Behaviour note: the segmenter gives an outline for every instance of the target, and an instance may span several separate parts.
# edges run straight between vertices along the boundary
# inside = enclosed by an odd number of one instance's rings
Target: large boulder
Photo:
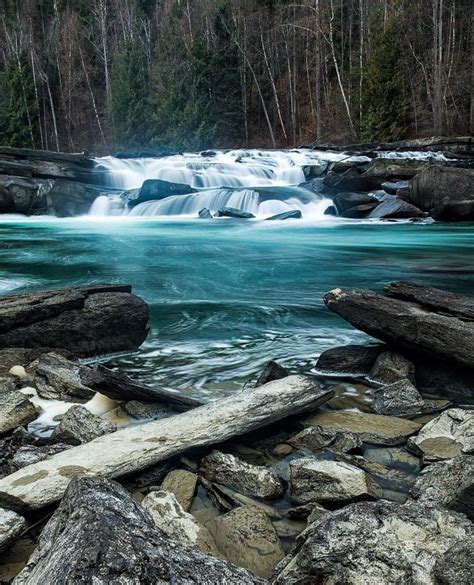
[[[381,203],[367,215],[367,219],[395,219],[418,218],[424,217],[425,215],[419,208],[397,197],[389,195],[386,195]]]
[[[127,285],[93,285],[73,288],[8,296],[0,299],[0,348],[14,347],[31,348],[45,347],[65,349],[78,356],[83,357],[137,349],[147,336],[148,330],[149,309],[144,301],[131,293],[131,287]]]
[[[396,352],[391,351],[387,351],[380,354],[377,358],[369,374],[370,379],[381,384],[391,384],[407,378],[414,382],[415,369],[414,365],[402,355]]]
[[[380,344],[378,345],[350,345],[331,348],[323,352],[319,357],[316,365],[317,369],[325,373],[347,374],[358,375],[368,375],[380,354],[385,351],[386,347]]]
[[[365,193],[341,192],[336,195],[333,199],[334,204],[340,214],[354,207],[362,205],[371,204],[375,207],[380,203],[377,198],[371,195]]]
[[[53,184],[53,180],[26,178],[7,175],[0,175],[0,213],[16,213],[28,215],[43,213],[47,211],[46,195],[51,189]]]
[[[275,581],[276,585],[296,585],[309,583],[380,584],[384,583],[437,585],[442,582],[451,585],[469,585],[471,580],[473,533],[472,524],[465,516],[450,511],[428,507],[417,503],[398,504],[381,500],[377,502],[363,502],[350,505],[335,512],[324,516],[308,528],[306,541],[294,555],[286,557],[279,567],[280,571]],[[442,581],[437,578],[452,558],[452,550],[459,550],[456,556],[456,576],[454,580]]]
[[[127,491],[115,482],[100,478],[80,477],[72,481],[60,505],[42,532],[37,547],[25,567],[15,580],[15,585],[36,585],[40,583],[48,583],[52,585],[84,583],[135,585],[142,583],[193,583],[205,585],[222,582],[238,585],[262,582],[248,572],[179,544],[157,527],[148,512],[130,497]]]
[[[412,187],[409,198],[410,203],[415,205],[424,211],[429,211],[442,205],[451,205],[458,202],[474,200],[474,193],[473,189],[474,179],[474,169],[469,169],[449,167],[437,165],[432,165],[417,174],[412,183]]]
[[[189,194],[197,191],[189,185],[180,183],[175,183],[159,179],[146,179],[138,192],[130,192],[127,198],[128,206],[130,207],[134,207],[138,204],[154,200],[160,200],[172,196]]]

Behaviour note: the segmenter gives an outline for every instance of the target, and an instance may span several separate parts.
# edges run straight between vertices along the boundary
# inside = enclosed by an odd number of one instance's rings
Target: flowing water
[[[305,189],[283,185],[284,181],[300,183],[303,165],[321,165],[344,156],[338,153],[233,151],[212,156],[182,155],[165,159],[116,160],[103,159],[117,186],[134,187],[150,176],[205,185],[198,193],[137,205],[155,207],[149,212],[128,214],[121,209],[117,197],[96,199],[89,216],[69,218],[3,216],[0,220],[0,294],[91,283],[130,283],[151,307],[151,334],[137,353],[115,357],[113,361],[137,373],[144,381],[205,396],[218,396],[233,392],[258,373],[269,359],[276,359],[296,373],[313,371],[317,355],[331,346],[369,340],[324,307],[323,294],[334,287],[356,287],[380,290],[386,283],[398,279],[411,280],[466,293],[474,293],[474,245],[471,226],[439,223],[419,224],[343,220],[322,215],[328,202],[323,191],[308,194]],[[216,194],[237,178],[241,183],[233,185],[259,216],[267,216],[287,205],[303,208],[303,219],[280,222],[224,219],[200,220],[189,217],[197,210],[193,199],[228,197]]]

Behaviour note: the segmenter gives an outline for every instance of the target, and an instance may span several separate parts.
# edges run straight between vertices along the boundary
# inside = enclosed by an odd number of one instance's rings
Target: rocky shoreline
[[[472,221],[474,217],[474,163],[471,137],[444,138],[440,137],[387,144],[353,145],[338,149],[348,156],[336,162],[323,161],[303,168],[306,181],[298,186],[305,190],[320,192],[322,179],[325,197],[333,199],[334,204],[327,209],[327,214],[353,219],[395,220],[400,219],[418,220],[428,218],[443,221]],[[87,155],[58,153],[0,147],[0,214],[13,213],[27,215],[51,215],[59,217],[69,217],[87,214],[95,200],[102,196],[116,196],[130,209],[142,203],[158,201],[173,195],[188,195],[197,191],[189,185],[156,179],[147,179],[140,188],[127,190],[114,188],[110,185],[110,177],[100,161]],[[237,219],[252,219],[253,214],[231,207],[222,207],[214,217],[231,217]],[[302,216],[298,209],[268,217],[272,220],[298,219]],[[430,153],[443,153],[443,158],[436,157],[425,159],[410,157],[410,150]],[[125,153],[130,158],[153,156],[159,158],[178,153]],[[196,217],[209,220],[213,217],[209,209],[203,208]],[[261,201],[266,201],[269,189],[255,187]],[[337,150],[337,147],[313,146],[320,150]],[[400,155],[400,158],[384,157],[386,151]],[[206,151],[200,154],[208,158],[217,153]],[[123,158],[124,154],[118,153],[117,158]]]
[[[327,307],[376,339],[372,345],[336,347],[321,354],[311,376],[294,375],[271,361],[256,381],[235,395],[210,402],[148,385],[91,357],[138,348],[148,333],[148,307],[125,286],[102,285],[12,296],[0,300],[0,552],[0,580],[17,584],[61,583],[276,583],[285,585],[317,583],[418,583],[469,584],[472,579],[474,431],[474,299],[411,283],[392,283],[381,293],[335,289],[324,296]],[[350,409],[340,398],[348,392],[361,398]]]

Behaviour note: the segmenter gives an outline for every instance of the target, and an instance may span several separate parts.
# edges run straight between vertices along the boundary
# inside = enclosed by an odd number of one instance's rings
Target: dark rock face
[[[293,210],[289,211],[277,214],[268,218],[265,219],[269,221],[272,220],[281,220],[294,219],[298,219],[302,218],[302,214],[300,210]]]
[[[212,583],[245,584],[264,583],[247,571],[180,545],[165,535],[155,524],[149,513],[133,500],[126,490],[115,482],[97,478],[82,477],[72,480],[59,507],[42,532],[38,547],[29,560],[27,565],[15,580],[16,585],[30,585],[47,582],[52,585],[90,583],[105,584],[118,583],[123,585],[195,583],[205,585]]]
[[[403,356],[396,352],[388,351],[380,354],[377,359],[370,373],[370,379],[381,384],[391,384],[407,378],[413,382],[414,380],[415,368],[413,364]]]
[[[81,287],[3,297],[0,301],[0,348],[12,347],[33,348],[43,347],[65,349],[78,356],[84,357],[135,349],[143,342],[148,333],[149,310],[145,302],[131,293],[131,286],[96,285],[98,286]]]
[[[336,217],[338,216],[338,213],[336,208],[334,205],[330,205],[329,208],[328,206],[324,212],[324,216],[325,215]]]
[[[410,417],[419,414],[424,405],[424,400],[414,385],[407,379],[402,379],[382,387],[373,392],[374,401],[372,406],[374,411],[379,414],[391,416]]]
[[[87,214],[93,202],[97,197],[121,192],[118,190],[65,180],[55,180],[45,194],[44,198],[46,207],[46,211],[60,217],[70,217]]]
[[[208,208],[204,208],[199,211],[198,216],[201,219],[212,219],[213,217],[211,213]]]
[[[321,354],[317,362],[317,369],[327,372],[333,372],[343,374],[368,375],[377,359],[380,354],[385,351],[386,346],[380,345],[363,346],[353,345],[349,345],[332,348],[325,351]]]
[[[281,379],[289,375],[288,370],[276,362],[271,360],[265,367],[257,380],[255,386],[257,387],[265,384],[274,380]]]
[[[433,219],[440,221],[472,221],[474,218],[474,199],[472,200],[448,201],[444,201],[438,204],[431,210],[430,214]]]
[[[19,213],[28,215],[45,212],[46,208],[46,194],[52,187],[53,181],[44,179],[37,179],[27,178],[5,175],[0,175],[0,213]]]
[[[463,321],[450,314],[440,314],[431,310],[427,305],[398,299],[369,291],[336,289],[324,295],[324,300],[329,309],[335,312],[359,329],[400,349],[437,357],[464,366],[474,368],[474,326],[472,322]],[[425,292],[428,296],[438,294],[437,290],[424,287]],[[474,304],[472,300],[467,309],[470,314]]]
[[[370,195],[363,193],[342,192],[336,195],[333,200],[336,207],[340,214],[352,208],[362,205],[372,204],[375,206],[379,204],[379,201],[374,197]]]
[[[188,194],[197,192],[196,190],[187,184],[174,183],[158,179],[149,179],[144,181],[142,186],[138,193],[129,194],[128,203],[129,207],[134,207],[138,204],[153,200],[160,200],[171,196]]]
[[[387,193],[393,195],[398,195],[401,193],[408,194],[410,186],[410,181],[404,180],[404,181],[388,182],[382,183],[382,189]]]
[[[397,197],[387,195],[379,205],[369,213],[367,217],[370,219],[387,219],[391,218],[395,219],[414,218],[424,217],[425,214],[419,209],[413,205],[402,200]]]
[[[243,211],[235,208],[225,207],[226,208],[219,209],[216,214],[216,217],[227,217],[241,219],[250,219],[256,217],[252,213]]]
[[[377,202],[373,202],[354,206],[342,212],[341,215],[342,217],[354,219],[359,219],[367,217],[372,211],[380,205],[378,201]]]
[[[424,211],[429,211],[434,208],[447,204],[452,205],[456,203],[474,200],[474,193],[473,189],[474,179],[474,169],[468,169],[448,167],[437,165],[432,165],[418,174],[413,181],[412,188],[409,201]]]
[[[400,504],[383,501],[371,503],[364,502],[350,505],[317,521],[308,529],[306,541],[293,557],[286,557],[279,567],[280,573],[274,582],[279,585],[292,585],[324,582],[343,583],[438,583],[435,574],[444,570],[451,559],[452,550],[460,549],[456,557],[457,576],[466,575],[468,580],[459,577],[452,581],[443,581],[455,585],[466,585],[470,584],[469,570],[472,566],[472,555],[469,551],[473,537],[472,525],[466,517],[446,510],[432,508],[415,503]]]
[[[36,368],[36,374],[34,382],[39,395],[44,398],[76,402],[85,402],[89,400],[94,396],[95,392],[83,384],[80,377],[80,363],[71,361],[58,354],[52,352],[40,356],[38,365]]]

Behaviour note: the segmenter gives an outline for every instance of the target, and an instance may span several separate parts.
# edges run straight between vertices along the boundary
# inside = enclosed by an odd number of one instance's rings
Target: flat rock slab
[[[250,389],[172,417],[117,431],[53,456],[47,460],[24,468],[0,480],[0,501],[8,502],[9,508],[38,508],[60,499],[72,478],[78,475],[117,477],[138,471],[183,452],[190,448],[220,443],[277,421],[291,415],[315,409],[334,395],[333,391],[321,388],[315,379],[301,376],[290,376],[281,380],[274,381],[255,389]]]
[[[323,432],[330,433],[350,432],[358,436],[365,442],[378,445],[397,445],[405,443],[408,437],[419,431],[421,425],[415,422],[395,417],[364,413],[346,412],[319,412],[304,418],[301,422],[303,426],[315,426],[320,427]]]
[[[417,436],[409,439],[408,444],[410,448],[423,455],[424,460],[429,461],[433,461],[453,458],[464,453],[474,453],[474,412],[457,408],[453,408],[446,411],[432,420],[423,427]]]
[[[98,285],[87,287],[81,287],[9,296],[0,299],[0,348],[16,347],[29,348],[47,347],[67,350],[78,356],[83,357],[137,349],[147,336],[148,332],[149,309],[144,301],[131,293],[131,286]]]
[[[464,516],[450,511],[432,508],[416,503],[399,504],[383,501],[377,502],[364,502],[350,505],[326,516],[312,525],[306,541],[293,557],[287,556],[280,567],[281,571],[274,583],[278,585],[294,585],[306,583],[362,584],[413,584],[436,585],[440,583],[455,585],[470,585],[472,581],[472,555],[473,533],[472,523]],[[456,579],[447,581],[442,578],[446,570],[446,563],[451,563]]]
[[[324,301],[329,309],[341,316],[355,327],[374,337],[403,350],[428,355],[449,361],[464,366],[474,368],[474,322],[464,320],[457,316],[437,313],[432,310],[432,306],[404,300],[365,290],[350,290],[337,288],[324,295]],[[470,304],[474,309],[474,298]]]
[[[42,532],[38,545],[25,567],[15,580],[15,585],[64,584],[75,584],[84,583],[136,585],[141,583],[162,584],[193,583],[203,585],[214,583],[224,583],[231,585],[262,583],[257,577],[242,569],[178,544],[157,527],[149,513],[133,499],[123,487],[106,479],[81,477],[72,482],[62,502]]]

